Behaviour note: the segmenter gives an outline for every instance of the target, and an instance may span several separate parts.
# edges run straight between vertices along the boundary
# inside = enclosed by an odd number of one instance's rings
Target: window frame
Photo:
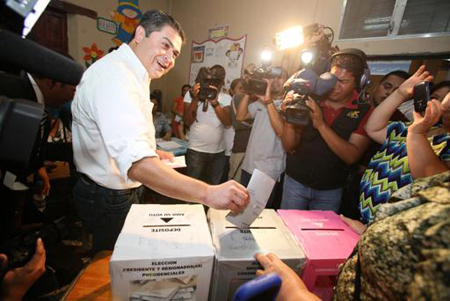
[[[340,38],[341,32],[343,25],[345,13],[347,6],[349,0],[343,0],[337,37],[336,41],[341,42],[373,41],[382,41],[399,40],[416,38],[445,37],[450,36],[450,32],[412,34],[398,35],[405,10],[408,0],[396,0],[396,1],[391,17],[391,21],[390,28],[394,22],[392,30],[388,30],[388,34],[386,36],[372,37],[346,38]]]

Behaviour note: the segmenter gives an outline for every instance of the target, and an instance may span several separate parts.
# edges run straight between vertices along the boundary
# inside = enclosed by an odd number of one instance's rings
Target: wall
[[[97,43],[98,48],[105,51],[106,55],[109,48],[115,46],[116,46],[111,40],[114,36],[110,34],[102,32],[97,29],[96,20],[80,15],[68,15],[68,32],[69,52],[76,60],[84,65],[83,57],[84,55],[83,47],[90,47],[93,42]],[[118,0],[103,0],[99,1],[85,0],[64,0],[66,1],[79,6],[96,11],[99,17],[111,20],[111,16],[108,11],[117,9]],[[167,11],[169,2],[166,0],[140,0],[139,5],[142,12],[155,8]],[[163,79],[152,84],[152,89],[159,89],[164,90],[165,86],[165,79]]]
[[[191,41],[202,42],[207,38],[209,28],[222,25],[229,25],[229,36],[235,38],[247,34],[247,42],[244,65],[252,62],[258,65],[260,53],[264,47],[275,47],[273,40],[276,33],[296,25],[306,25],[314,23],[321,23],[334,29],[337,37],[344,0],[229,0],[225,1],[213,0],[139,0],[142,11],[154,8],[161,9],[173,15],[182,25],[187,35],[187,40],[173,70],[167,75],[161,79],[152,81],[151,90],[157,88],[162,90],[165,103],[165,109],[169,111],[173,99],[178,96],[182,85],[187,83],[189,74]],[[408,53],[444,52],[449,50],[450,36],[445,37],[433,38],[400,39],[385,41],[366,40],[356,41],[334,41],[341,49],[352,47],[360,48],[368,54],[377,55]],[[107,51],[113,44],[111,40],[112,36],[98,31],[94,20],[81,16],[69,16],[69,51],[78,61],[82,61],[83,53],[82,47],[96,41],[100,48]],[[65,0],[73,3],[97,11],[99,16],[110,19],[107,10],[117,8],[117,1],[113,0],[92,1],[88,0]],[[284,54],[276,51],[273,64],[280,64]]]

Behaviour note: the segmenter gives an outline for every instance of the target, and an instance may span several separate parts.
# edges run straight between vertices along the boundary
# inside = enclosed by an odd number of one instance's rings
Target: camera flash
[[[261,55],[261,59],[263,63],[270,63],[272,59],[273,54],[272,53],[272,52],[268,50],[264,50]]]
[[[301,59],[304,64],[308,64],[312,61],[314,56],[312,52],[310,51],[305,51],[301,53]]]

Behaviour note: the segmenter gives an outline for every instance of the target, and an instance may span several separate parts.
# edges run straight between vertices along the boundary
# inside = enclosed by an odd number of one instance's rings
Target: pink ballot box
[[[338,266],[346,260],[352,252],[360,236],[354,232],[348,225],[343,222],[337,214],[331,211],[314,211],[292,210],[279,210],[277,211],[287,226],[297,239],[307,258],[306,264],[302,274],[302,278],[309,290],[313,290],[318,276],[333,276],[338,274]]]

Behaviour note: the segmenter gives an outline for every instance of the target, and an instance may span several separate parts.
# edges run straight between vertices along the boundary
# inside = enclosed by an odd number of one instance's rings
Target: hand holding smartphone
[[[418,84],[414,86],[413,92],[414,104],[414,110],[417,112],[422,113],[426,111],[428,101],[430,101],[430,86],[429,82],[428,82],[423,81]]]

